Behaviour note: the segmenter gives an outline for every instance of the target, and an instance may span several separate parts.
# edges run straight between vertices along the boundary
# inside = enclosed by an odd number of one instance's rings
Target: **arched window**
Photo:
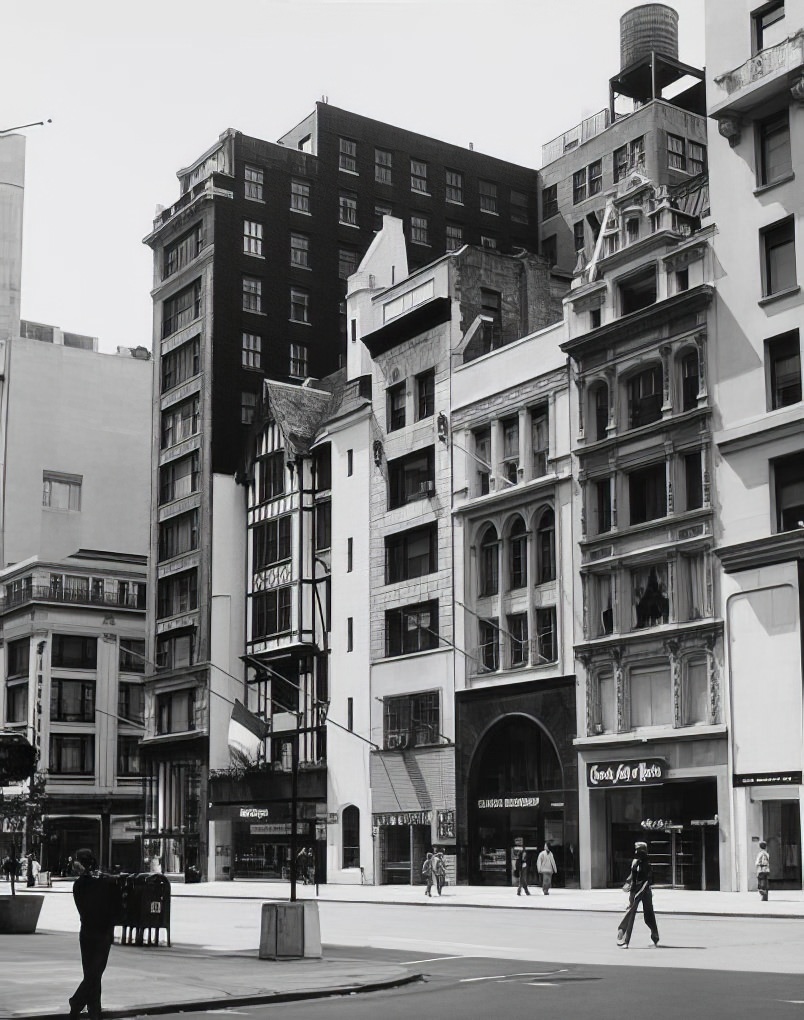
[[[662,415],[663,391],[663,374],[661,365],[654,365],[629,378],[627,386],[628,393],[629,427],[634,428],[646,425],[660,419]]]
[[[524,588],[527,584],[527,539],[525,523],[521,517],[517,516],[510,529],[509,536],[509,589]]]
[[[555,521],[553,509],[549,508],[542,513],[538,526],[537,533],[538,584],[556,579],[555,547]]]
[[[607,438],[607,429],[609,422],[609,391],[606,382],[600,382],[594,386],[591,392],[590,408],[591,430],[594,441],[600,441]]]
[[[349,805],[343,809],[342,816],[342,868],[360,868],[360,811],[355,805]]]
[[[479,577],[480,587],[479,595],[485,596],[497,594],[499,589],[498,542],[497,532],[493,526],[488,526],[483,534],[480,549]]]
[[[681,361],[682,401],[682,410],[687,411],[696,408],[700,382],[699,377],[699,366],[698,355],[696,351],[688,351],[683,357]]]

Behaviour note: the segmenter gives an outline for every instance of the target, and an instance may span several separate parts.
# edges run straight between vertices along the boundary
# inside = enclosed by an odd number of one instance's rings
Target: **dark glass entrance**
[[[800,889],[802,885],[800,808],[798,801],[790,800],[779,800],[763,802],[763,834],[766,841],[771,863],[770,883],[771,887],[781,889]]]

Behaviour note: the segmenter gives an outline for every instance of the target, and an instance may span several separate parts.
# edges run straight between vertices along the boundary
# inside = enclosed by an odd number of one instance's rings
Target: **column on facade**
[[[683,725],[683,707],[682,674],[681,663],[679,653],[679,642],[675,640],[667,640],[664,644],[664,649],[669,658],[672,701],[673,725],[676,729]]]
[[[529,411],[522,407],[518,413],[520,468],[519,472],[521,480],[528,481],[534,477],[533,464],[533,455],[532,434]]]
[[[585,403],[587,399],[587,389],[584,383],[580,377],[576,375],[574,380],[577,391],[578,423],[578,441],[581,443],[585,442],[585,428],[586,408]],[[553,438],[551,434],[551,443]]]
[[[608,389],[608,422],[606,428],[607,436],[610,436],[618,431],[618,422],[620,398],[617,374],[613,367],[608,367],[604,372]]]
[[[666,441],[664,445],[665,459],[666,495],[666,514],[671,515],[674,511],[675,496],[674,489],[674,465],[673,446],[671,441]]]
[[[617,732],[623,732],[630,728],[630,700],[625,681],[625,672],[622,660],[622,648],[613,648],[612,653],[612,664],[617,703]]]
[[[490,489],[494,492],[506,487],[504,484],[498,484],[502,475],[503,434],[502,423],[499,418],[493,418],[490,423],[490,464],[491,468]]]
[[[706,363],[706,336],[704,332],[698,332],[694,338],[697,350],[698,360],[698,395],[697,393],[698,406],[704,406],[708,398],[707,370]]]
[[[660,353],[662,369],[662,381],[663,389],[662,416],[666,418],[673,414],[673,388],[671,384],[672,374],[672,351],[669,345],[665,344],[660,347]]]

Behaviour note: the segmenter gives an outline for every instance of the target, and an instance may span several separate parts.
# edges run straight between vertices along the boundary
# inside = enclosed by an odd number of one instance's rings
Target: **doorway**
[[[772,887],[780,889],[800,889],[802,885],[800,806],[798,800],[763,801],[763,831],[770,859],[771,870],[769,883]]]

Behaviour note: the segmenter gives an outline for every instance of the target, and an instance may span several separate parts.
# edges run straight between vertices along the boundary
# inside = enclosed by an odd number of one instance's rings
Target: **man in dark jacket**
[[[82,870],[73,887],[73,895],[81,923],[79,939],[83,972],[83,980],[69,1001],[71,1020],[75,1020],[86,1005],[91,1020],[101,1020],[101,984],[113,940],[115,916],[117,909],[116,883],[111,879],[97,873],[97,862],[91,850],[84,849],[77,851],[76,860]]]
[[[643,908],[643,915],[645,923],[650,929],[652,942],[657,946],[659,942],[659,935],[653,906],[651,885],[653,877],[646,843],[638,841],[635,845],[635,855],[631,866],[629,899],[630,903],[629,909],[623,917],[618,927],[617,944],[624,948],[628,948],[638,907],[641,901]]]

